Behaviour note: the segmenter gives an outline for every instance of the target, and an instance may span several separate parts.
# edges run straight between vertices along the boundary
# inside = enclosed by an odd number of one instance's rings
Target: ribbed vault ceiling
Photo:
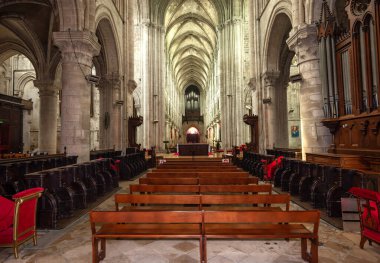
[[[217,12],[213,4],[210,0],[172,0],[169,4],[166,10],[164,25],[166,29],[166,37],[165,42],[168,56],[177,86],[181,90],[191,85],[195,85],[204,90],[207,85],[208,79],[213,68],[213,63],[216,50],[217,40],[216,26],[218,22]]]

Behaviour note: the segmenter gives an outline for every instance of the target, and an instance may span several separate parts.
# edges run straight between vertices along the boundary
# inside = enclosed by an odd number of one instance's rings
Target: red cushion
[[[7,229],[12,226],[13,222],[14,212],[14,202],[5,198],[1,196],[0,197],[0,232]]]
[[[12,196],[13,199],[18,198],[24,197],[30,195],[35,194],[33,193],[43,192],[44,190],[44,188],[38,187],[37,188],[33,188],[22,191]]]
[[[355,196],[363,199],[367,199],[369,200],[376,201],[380,202],[380,193],[367,189],[365,189],[357,187],[353,187],[347,192],[349,192]]]

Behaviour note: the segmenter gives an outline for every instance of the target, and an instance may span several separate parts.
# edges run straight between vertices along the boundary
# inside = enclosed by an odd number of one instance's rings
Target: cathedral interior
[[[88,206],[75,204],[79,187],[91,197],[91,183],[98,194],[100,181],[110,185],[91,209],[114,210],[113,193],[128,193],[129,185],[155,166],[156,160],[178,158],[180,144],[207,144],[210,158],[233,158],[235,164],[255,176],[271,174],[269,165],[262,169],[262,163],[275,162],[274,178],[269,178],[278,194],[289,192],[291,196],[312,195],[301,202],[291,202],[291,210],[318,209],[333,221],[321,217],[319,233],[319,262],[380,262],[380,220],[380,0],[0,0],[0,197],[11,199],[14,194],[33,187],[44,187],[45,191],[38,205],[37,218],[53,212],[41,207],[41,200],[52,203],[58,220],[37,219],[38,246],[27,243],[20,248],[20,258],[14,259],[13,249],[1,248],[3,240],[0,236],[0,262],[91,262],[91,231],[88,215],[75,212]],[[110,240],[104,262],[199,262],[199,244],[193,240]],[[304,262],[298,240],[209,241],[208,262]],[[377,216],[370,227],[376,237],[361,250],[362,237],[358,219],[356,232],[345,229],[343,198],[348,198],[349,187],[358,187],[371,191],[378,199],[369,205]],[[55,173],[41,171],[67,165],[71,167],[74,178],[68,191],[65,182],[58,186],[45,179]],[[311,179],[313,165],[322,171],[310,183],[308,190],[302,190],[303,172]],[[111,175],[75,184],[91,173],[93,167]],[[76,220],[60,227],[59,219],[66,220],[76,214]],[[114,167],[116,162],[119,181],[106,167]],[[285,156],[284,166],[279,167],[278,156]],[[328,205],[332,199],[339,203],[338,208]],[[71,196],[71,207],[65,204],[66,196]],[[288,168],[289,175],[276,176]],[[65,172],[59,172],[59,178],[68,178]],[[298,178],[296,189],[291,183]],[[360,221],[362,233],[366,224]],[[190,150],[194,161],[195,150]]]

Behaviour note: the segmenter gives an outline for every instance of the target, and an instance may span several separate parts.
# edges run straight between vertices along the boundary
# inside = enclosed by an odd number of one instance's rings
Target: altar
[[[177,147],[178,152],[179,156],[208,156],[209,149],[209,145],[208,144],[196,143],[190,143],[186,144],[178,144]]]

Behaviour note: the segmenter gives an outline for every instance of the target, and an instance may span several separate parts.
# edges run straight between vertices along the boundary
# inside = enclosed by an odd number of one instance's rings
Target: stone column
[[[299,0],[292,0],[292,18],[293,22],[292,20],[293,27],[298,26],[299,24]]]
[[[109,75],[105,75],[101,77],[101,81],[99,86],[100,94],[100,122],[101,144],[101,149],[110,149],[115,147],[116,150],[121,150],[121,144],[122,128],[121,121],[122,123],[121,114],[121,109],[124,103],[121,99],[121,80],[118,74],[111,74]]]
[[[55,154],[57,151],[57,127],[58,93],[58,89],[54,86],[53,81],[49,80],[48,81],[42,80],[35,80],[33,85],[39,89],[40,106],[39,111],[40,116],[39,129],[38,142],[39,148],[39,152],[47,152],[50,154]]]
[[[238,145],[242,144],[247,140],[244,137],[243,108],[244,110],[244,89],[246,85],[244,78],[243,66],[244,62],[244,49],[242,49],[244,36],[243,22],[241,17],[237,17],[232,20],[230,20],[219,26],[220,52],[220,74],[221,78],[220,87],[221,91],[220,94],[222,106],[221,108],[222,124],[222,147],[230,148],[234,145]]]
[[[278,98],[276,97],[277,93],[276,91],[276,87],[280,73],[278,72],[265,72],[262,76],[264,90],[263,91],[263,100],[258,102],[263,104],[263,113],[262,124],[264,127],[264,131],[265,137],[263,150],[268,149],[272,149],[277,143],[277,106],[276,108]]]
[[[164,72],[166,65],[164,55],[164,39],[165,33],[162,26],[154,24],[149,21],[147,21],[141,25],[142,29],[142,49],[146,51],[146,52],[142,59],[142,109],[144,119],[143,128],[143,148],[149,148],[156,145],[158,151],[164,149],[163,141],[165,137],[165,119],[164,90],[165,76]]]
[[[323,103],[321,85],[320,71],[318,49],[317,32],[314,25],[302,25],[299,29],[290,36],[287,42],[291,50],[293,50],[298,56],[300,74],[302,75],[302,80],[300,88],[300,107],[301,129],[302,148],[303,158],[305,158],[305,153],[317,153],[326,152],[332,140],[329,130],[321,124],[321,120],[324,118],[323,109]]]
[[[87,75],[91,73],[92,63],[93,56],[98,55],[100,50],[100,46],[95,35],[87,31],[78,31],[76,32],[54,32],[53,37],[55,45],[59,47],[62,55],[62,83],[61,126],[61,152],[63,152],[65,146],[68,155],[78,155],[78,163],[89,160],[90,140],[90,85],[86,78]]]

